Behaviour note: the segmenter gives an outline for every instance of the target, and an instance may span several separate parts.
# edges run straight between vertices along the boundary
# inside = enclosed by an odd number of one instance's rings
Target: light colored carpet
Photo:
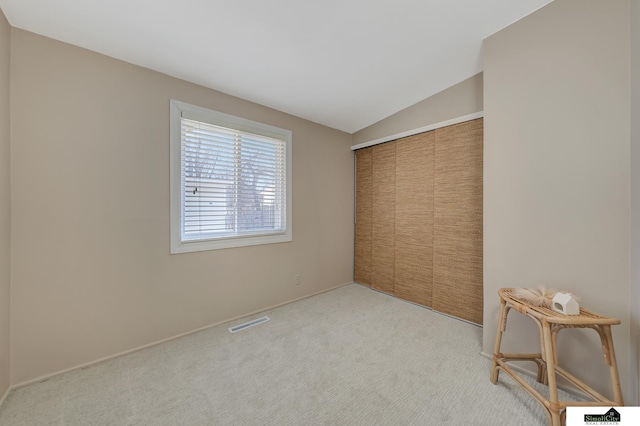
[[[497,386],[489,382],[491,362],[480,355],[482,329],[357,285],[353,284],[266,312],[272,321],[231,335],[226,328],[244,321],[226,324],[81,370],[71,372],[13,391],[0,411],[0,426],[43,425],[437,425],[545,425],[548,419],[542,408],[503,372]]]

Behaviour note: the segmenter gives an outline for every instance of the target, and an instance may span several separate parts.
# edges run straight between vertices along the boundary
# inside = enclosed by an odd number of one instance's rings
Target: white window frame
[[[288,242],[292,240],[292,132],[287,130],[197,106],[174,100],[170,100],[170,204],[171,250],[172,254],[276,243]],[[182,240],[182,228],[181,205],[182,200],[181,175],[182,146],[181,133],[181,121],[182,117],[222,127],[281,140],[285,141],[286,157],[286,219],[285,232],[280,234],[245,236],[240,236],[203,240]]]

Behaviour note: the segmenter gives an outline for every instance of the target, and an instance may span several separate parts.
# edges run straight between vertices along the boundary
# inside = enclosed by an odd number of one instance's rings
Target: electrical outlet
[[[301,279],[300,275],[295,275],[295,286],[300,285],[301,281]]]

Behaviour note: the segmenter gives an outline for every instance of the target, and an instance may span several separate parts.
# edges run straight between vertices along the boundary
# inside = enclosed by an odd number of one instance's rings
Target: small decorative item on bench
[[[537,288],[514,288],[514,294],[515,296],[530,303],[534,306],[538,306],[542,307],[551,308],[553,299],[557,292],[553,289],[549,289],[543,286]]]
[[[559,292],[553,297],[552,304],[552,310],[559,313],[566,315],[580,315],[580,307],[578,302],[574,296],[570,293],[565,293]]]

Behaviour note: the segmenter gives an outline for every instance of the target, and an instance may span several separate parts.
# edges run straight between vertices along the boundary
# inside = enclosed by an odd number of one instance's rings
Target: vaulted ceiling
[[[482,71],[482,39],[550,2],[543,0],[225,0],[0,0],[0,6],[12,26],[56,39],[208,87],[337,129],[352,133],[359,130]]]

